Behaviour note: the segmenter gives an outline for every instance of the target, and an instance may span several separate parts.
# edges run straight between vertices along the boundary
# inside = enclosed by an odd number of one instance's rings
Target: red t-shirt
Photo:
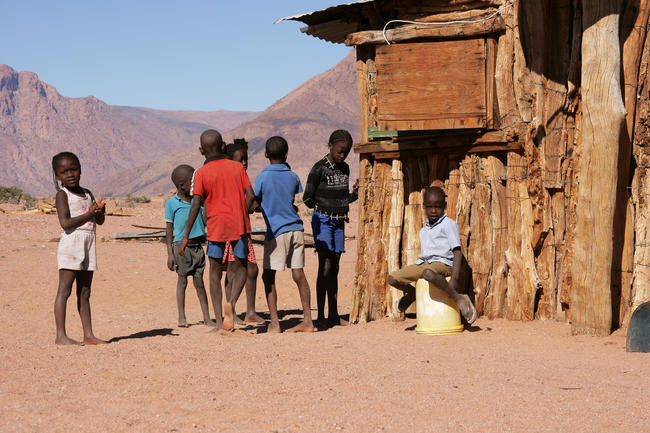
[[[245,191],[251,184],[242,164],[226,159],[216,159],[208,162],[193,173],[191,195],[200,195],[205,200],[207,219],[207,240],[215,242],[231,241],[240,239],[242,235],[251,233],[251,229],[245,195]]]

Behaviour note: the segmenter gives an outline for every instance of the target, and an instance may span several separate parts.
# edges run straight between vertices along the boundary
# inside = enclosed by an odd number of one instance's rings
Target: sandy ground
[[[444,336],[416,335],[413,317],[398,325],[387,320],[308,334],[265,334],[263,328],[247,328],[226,336],[209,333],[204,325],[176,328],[175,274],[166,269],[166,252],[162,243],[99,241],[98,246],[99,270],[95,274],[91,301],[95,334],[112,343],[93,347],[55,347],[53,305],[57,282],[56,253],[59,226],[55,215],[0,215],[2,231],[0,266],[1,313],[0,430],[8,432],[102,432],[110,431],[193,432],[380,432],[470,431],[539,432],[650,432],[650,355],[625,352],[625,334],[620,331],[607,338],[571,336],[568,324],[553,322],[520,323],[480,318],[471,332]],[[106,240],[113,232],[138,231],[131,224],[163,226],[161,197],[136,209],[140,217],[109,217],[97,236]],[[287,272],[279,276],[279,304],[286,324],[297,323],[299,298]],[[340,310],[348,314],[353,284],[355,241],[350,241],[342,262]],[[68,335],[80,340],[81,327],[73,298],[68,303]],[[189,287],[187,298],[188,321],[197,323],[201,316],[194,290]],[[316,256],[308,249],[306,270],[312,289],[313,309]],[[261,282],[256,300],[258,311],[267,313]],[[244,299],[237,308],[243,312]]]

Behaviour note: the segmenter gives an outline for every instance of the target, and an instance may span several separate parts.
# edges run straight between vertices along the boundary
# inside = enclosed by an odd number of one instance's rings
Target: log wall
[[[418,232],[422,223],[422,189],[440,183],[447,193],[447,214],[459,224],[463,254],[467,262],[465,285],[480,313],[490,318],[503,317],[514,320],[555,319],[571,321],[575,333],[604,333],[626,324],[635,306],[650,298],[650,151],[647,144],[650,133],[650,76],[648,66],[650,45],[647,35],[649,0],[597,1],[613,9],[606,14],[618,16],[612,23],[601,20],[591,3],[574,0],[520,1],[503,13],[506,31],[491,36],[490,50],[496,50],[496,64],[488,67],[494,74],[495,103],[491,124],[509,136],[517,137],[522,150],[454,154],[453,148],[435,151],[401,151],[389,159],[373,153],[361,154],[360,212],[356,287],[351,315],[352,322],[363,322],[391,315],[397,294],[388,288],[386,280],[389,271],[413,262],[419,254]],[[368,143],[367,126],[377,126],[377,87],[373,45],[357,46],[359,95],[361,103],[362,145]],[[598,79],[607,64],[598,61],[603,53],[589,52],[592,41],[604,33],[595,24],[616,27],[620,36],[620,63],[613,56],[608,59],[621,66],[620,86],[606,87]],[[606,270],[586,270],[587,254],[601,253]],[[587,196],[593,188],[608,193],[606,206],[595,196]],[[589,229],[588,217],[605,230],[597,236]],[[612,112],[622,120],[621,133],[610,123]],[[611,209],[609,220],[598,218],[600,209]],[[594,118],[610,117],[594,131]],[[596,169],[596,162],[606,160],[610,166]],[[597,251],[593,250],[594,235],[601,244]],[[590,69],[584,57],[597,63]],[[607,106],[598,97],[615,102]],[[594,305],[598,305],[598,317],[593,317]],[[606,273],[605,281],[595,282]]]

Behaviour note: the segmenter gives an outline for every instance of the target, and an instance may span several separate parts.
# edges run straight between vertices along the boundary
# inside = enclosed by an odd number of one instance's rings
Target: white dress
[[[59,243],[57,253],[58,269],[93,271],[97,269],[96,260],[96,235],[94,218],[73,230],[67,230],[62,233]],[[75,217],[83,214],[87,212],[92,204],[92,199],[89,191],[84,188],[84,197],[77,196],[66,189],[67,188],[61,188],[67,195],[70,217]]]

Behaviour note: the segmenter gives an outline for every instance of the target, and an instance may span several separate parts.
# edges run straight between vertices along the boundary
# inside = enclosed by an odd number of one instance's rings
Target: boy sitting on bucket
[[[405,311],[415,300],[415,288],[411,283],[423,278],[447,293],[457,304],[461,314],[469,326],[477,319],[477,311],[467,295],[457,293],[458,287],[462,255],[460,245],[459,229],[455,221],[448,217],[444,212],[446,205],[445,193],[438,187],[430,187],[425,190],[423,197],[423,208],[428,221],[420,231],[421,253],[416,263],[402,268],[390,274],[388,280],[389,284],[405,293],[396,306],[396,321],[401,321],[405,319]],[[445,280],[451,275],[450,281]]]

